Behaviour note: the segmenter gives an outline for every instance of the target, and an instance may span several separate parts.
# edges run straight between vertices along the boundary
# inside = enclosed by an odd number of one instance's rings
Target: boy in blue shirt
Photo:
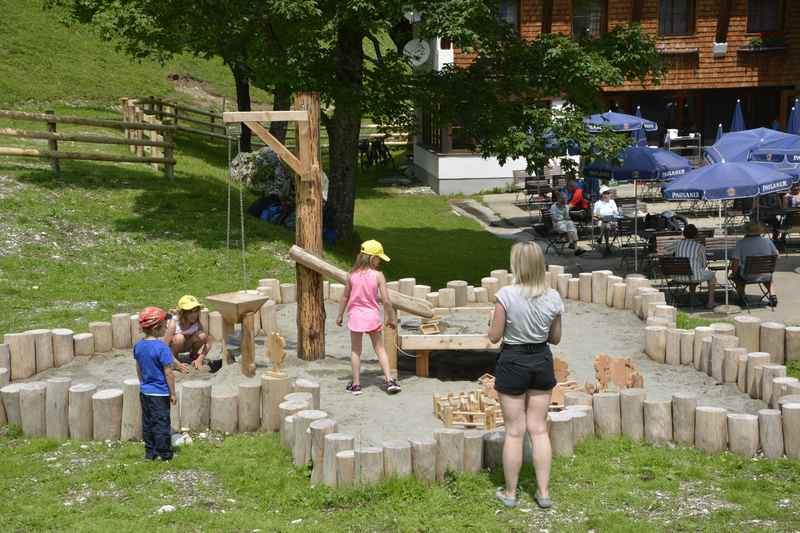
[[[159,338],[165,334],[167,313],[158,307],[147,307],[139,313],[138,320],[145,337],[134,345],[133,354],[137,364],[137,372],[140,383],[140,395],[142,414],[143,439],[145,446],[145,458],[153,460],[159,457],[163,460],[170,460],[173,456],[171,444],[170,404],[176,404],[174,373],[172,369],[173,359],[171,349]]]

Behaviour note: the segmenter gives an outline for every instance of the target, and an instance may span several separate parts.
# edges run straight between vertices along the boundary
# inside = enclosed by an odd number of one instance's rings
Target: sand
[[[284,370],[294,378],[304,377],[320,382],[322,408],[337,420],[340,431],[354,433],[358,444],[378,444],[385,440],[428,436],[443,424],[432,414],[432,395],[476,389],[476,379],[485,372],[493,372],[496,353],[471,351],[436,352],[432,355],[429,378],[415,377],[413,354],[398,354],[399,381],[404,391],[397,395],[389,396],[379,387],[383,377],[368,338],[364,340],[362,359],[362,396],[354,397],[344,390],[351,377],[349,331],[334,324],[337,305],[328,303],[326,327],[327,358],[309,363],[296,358],[296,305],[278,305],[278,326],[287,339],[287,356]],[[735,412],[754,413],[765,406],[764,402],[751,399],[737,390],[735,384],[718,385],[709,377],[689,367],[675,367],[654,363],[643,354],[643,324],[632,313],[608,308],[602,305],[584,304],[568,301],[564,318],[562,343],[552,350],[569,364],[572,378],[581,383],[594,380],[593,358],[600,353],[633,358],[644,377],[649,398],[665,399],[678,392],[694,392],[700,395],[699,404],[724,407]],[[118,351],[113,354],[76,359],[67,365],[38,374],[33,380],[44,380],[52,376],[72,376],[73,383],[90,382],[104,388],[119,386],[124,379],[137,376],[130,351]],[[447,333],[481,333],[487,330],[487,312],[469,311],[443,318]],[[225,366],[216,374],[192,369],[187,376],[178,374],[178,382],[186,379],[211,379],[216,386],[234,389],[243,381],[253,379],[242,376],[237,365]],[[259,370],[268,368],[263,338],[258,338],[256,363]],[[414,317],[401,315],[401,326],[415,325]],[[210,357],[219,357],[219,346],[215,346]]]

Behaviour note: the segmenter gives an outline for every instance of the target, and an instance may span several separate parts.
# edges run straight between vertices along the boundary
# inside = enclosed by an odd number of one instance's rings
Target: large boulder
[[[293,172],[279,157],[275,151],[268,147],[264,147],[254,152],[240,152],[231,163],[231,174],[234,179],[240,182],[251,191],[264,197],[277,196],[283,204],[295,205],[295,176]],[[327,200],[328,186],[328,176],[323,172],[322,177],[322,191],[323,201]]]

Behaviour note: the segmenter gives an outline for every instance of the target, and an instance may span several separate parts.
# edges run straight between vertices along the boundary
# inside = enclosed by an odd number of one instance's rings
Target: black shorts
[[[495,373],[495,389],[499,392],[510,395],[520,395],[529,390],[549,391],[557,385],[554,370],[553,356],[547,343],[535,344],[513,345],[503,344],[502,349],[497,358]]]

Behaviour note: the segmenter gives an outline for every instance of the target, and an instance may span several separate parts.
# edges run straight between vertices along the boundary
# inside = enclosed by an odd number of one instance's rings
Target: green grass
[[[60,443],[48,440],[0,437],[3,448],[0,509],[6,530],[135,531],[201,530],[206,531],[522,531],[684,531],[788,531],[800,528],[800,511],[795,503],[800,493],[800,462],[788,460],[775,461],[747,460],[727,453],[711,457],[690,449],[655,448],[624,440],[590,441],[578,447],[576,457],[555,459],[551,487],[556,508],[550,512],[539,511],[529,498],[534,488],[531,467],[524,468],[520,509],[503,510],[493,500],[493,488],[502,483],[501,473],[451,476],[445,482],[428,487],[413,480],[394,480],[372,488],[333,491],[325,487],[309,488],[307,470],[291,468],[289,455],[276,437],[261,434],[198,441],[179,452],[171,463],[144,462],[142,444]],[[157,514],[157,510],[166,503],[178,507],[174,513]]]
[[[167,75],[190,76],[199,81],[210,94],[236,101],[230,70],[218,60],[206,60],[186,55],[178,56],[164,65],[154,61],[133,62],[112,43],[104,42],[86,26],[66,27],[60,21],[60,12],[43,10],[41,0],[0,0],[0,11],[3,15],[2,32],[0,36],[0,107],[19,109],[39,109],[42,104],[94,105],[101,106],[118,105],[120,97],[167,96],[186,100],[185,96],[174,89]],[[255,102],[271,101],[270,97],[261,91],[252,90]]]
[[[720,322],[728,322],[725,320],[711,320],[703,318],[699,318],[685,312],[677,311],[676,327],[680,329],[693,329],[700,326],[708,326],[713,323]]]

